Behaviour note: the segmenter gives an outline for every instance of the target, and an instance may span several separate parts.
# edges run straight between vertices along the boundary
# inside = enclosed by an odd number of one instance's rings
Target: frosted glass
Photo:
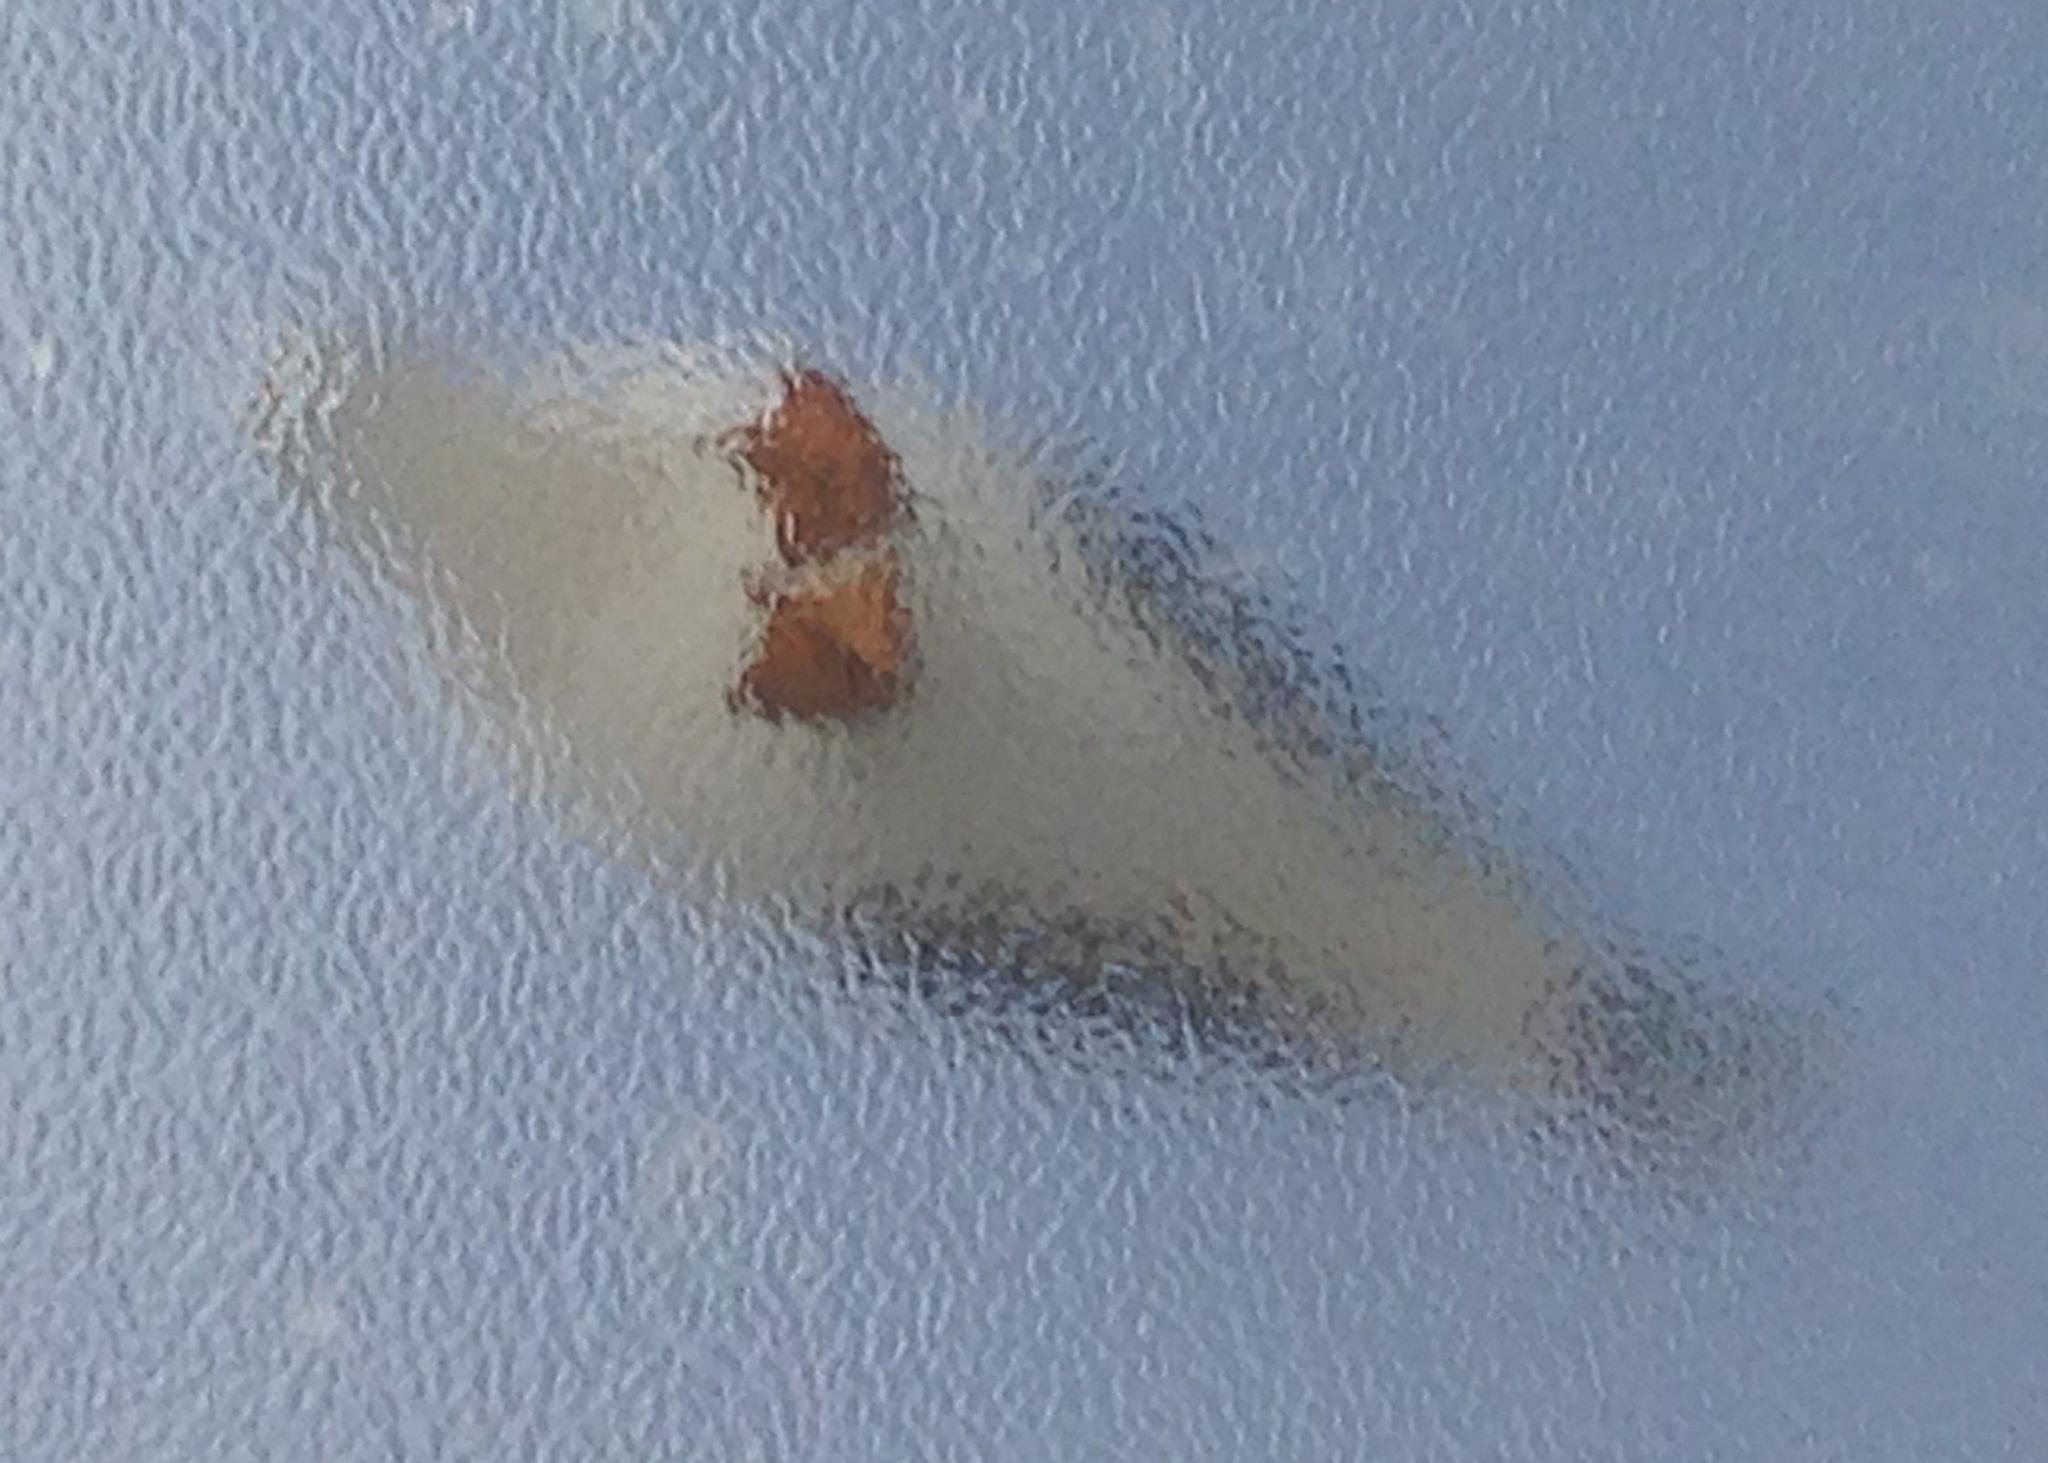
[[[0,1112],[0,1453],[9,1458],[1977,1458],[2029,1456],[2048,1432],[2042,789],[2048,604],[2037,592],[2048,356],[2038,87],[2048,14],[1963,0],[1777,6],[1339,6],[205,4],[13,10],[0,24],[7,269],[0,273],[0,789]],[[828,372],[889,454],[893,506],[799,543],[757,438],[804,368]],[[777,623],[840,671],[769,667]]]

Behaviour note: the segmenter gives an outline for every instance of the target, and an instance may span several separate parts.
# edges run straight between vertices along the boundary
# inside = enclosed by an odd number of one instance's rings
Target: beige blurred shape
[[[1142,946],[1317,1030],[1397,1035],[1405,1049],[1515,1083],[1550,1081],[1588,940],[1560,935],[1510,866],[1451,837],[1424,804],[1375,779],[1368,756],[1327,777],[1288,751],[1229,692],[1231,669],[1105,592],[1033,463],[1004,449],[969,412],[936,409],[917,393],[835,380],[772,348],[676,348],[570,357],[507,379],[418,359],[363,361],[338,344],[284,351],[266,386],[256,436],[362,557],[467,628],[475,651],[449,667],[523,747],[549,787],[604,810],[605,824],[712,906],[789,910],[827,926],[850,910],[880,910],[926,932],[1035,927],[1068,932],[1075,959]]]

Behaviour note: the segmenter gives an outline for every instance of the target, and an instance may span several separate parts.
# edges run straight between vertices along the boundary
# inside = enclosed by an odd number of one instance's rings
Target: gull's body
[[[583,363],[517,384],[464,382],[422,364],[332,369],[266,429],[293,476],[318,484],[357,541],[474,634],[460,674],[519,736],[550,785],[596,807],[709,903],[790,911],[827,925],[851,911],[882,910],[920,930],[1033,928],[1105,932],[1103,948],[1137,949],[1322,1029],[1397,1037],[1407,1049],[1511,1079],[1555,1069],[1594,941],[1561,938],[1525,891],[1383,778],[1302,696],[1276,716],[1232,655],[1117,582],[1118,560],[1061,512],[1029,463],[990,444],[976,424],[878,389],[855,394],[900,469],[901,510],[879,534],[909,645],[902,683],[844,715],[790,714],[738,692],[762,654],[764,589],[795,572],[738,433],[771,419],[792,378],[754,359],[670,353],[623,366]]]

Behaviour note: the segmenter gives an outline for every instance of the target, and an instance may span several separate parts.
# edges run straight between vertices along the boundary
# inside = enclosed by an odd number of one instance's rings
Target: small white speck
[[[37,382],[47,381],[54,374],[58,359],[57,343],[53,337],[46,335],[35,335],[28,340],[25,350],[26,368],[31,379]]]
[[[627,40],[645,44],[659,44],[665,37],[667,26],[660,18],[664,12],[647,4],[645,0],[569,0],[569,17],[586,35],[602,41]]]
[[[1283,167],[1276,166],[1261,177],[1253,186],[1264,210],[1275,219],[1286,223],[1291,229],[1308,201],[1309,187],[1305,177]]]
[[[712,1119],[697,1119],[688,1126],[678,1146],[678,1155],[686,1172],[695,1178],[707,1176],[724,1167],[728,1158],[728,1139],[724,1128]]]
[[[308,1297],[290,1311],[286,1318],[287,1329],[294,1335],[313,1342],[327,1342],[339,1335],[344,1327],[344,1320],[338,1306],[332,1297],[324,1294],[316,1294]]]
[[[677,145],[677,139],[670,137],[660,142],[650,150],[640,166],[641,177],[648,177],[665,168]]]
[[[474,5],[458,0],[435,0],[427,9],[427,26],[436,36],[458,28],[465,29],[473,28],[476,16]]]
[[[1184,40],[1173,12],[1164,6],[1155,6],[1135,18],[1133,28],[1141,72],[1159,104],[1170,111],[1186,101],[1191,86]]]
[[[1947,599],[1953,592],[1957,576],[1954,566],[1947,556],[1929,548],[1918,553],[1913,560],[1912,569],[1923,599],[1930,603]]]
[[[730,1158],[730,1140],[727,1130],[713,1119],[701,1117],[683,1119],[652,1147],[638,1182],[639,1203],[649,1216],[663,1216],[670,1219],[698,1215],[713,1205],[725,1181]]]
[[[1172,10],[1164,5],[1150,7],[1137,18],[1136,29],[1142,43],[1156,54],[1164,55],[1173,52],[1178,45],[1180,37],[1179,28]]]

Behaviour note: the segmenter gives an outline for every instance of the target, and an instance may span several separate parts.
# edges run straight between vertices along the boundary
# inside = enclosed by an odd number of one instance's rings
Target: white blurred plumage
[[[548,784],[594,805],[705,903],[795,909],[827,927],[851,913],[994,948],[1016,931],[1060,932],[1031,946],[1053,961],[1124,958],[1248,995],[1306,1029],[1363,1034],[1511,1080],[1549,1080],[1588,1038],[1580,998],[1597,940],[1560,936],[1520,884],[1388,781],[1303,689],[1275,685],[1169,603],[1172,591],[1090,531],[1088,515],[1060,511],[1032,464],[992,446],[976,422],[881,388],[860,388],[858,406],[899,460],[908,515],[894,533],[916,674],[898,703],[842,719],[755,715],[732,692],[760,641],[760,605],[745,586],[777,570],[777,529],[734,432],[770,417],[790,379],[776,353],[703,349],[568,361],[515,382],[465,377],[418,362],[360,366],[331,351],[276,377],[260,436],[290,476],[328,500],[357,545],[469,627],[484,650],[461,673],[531,749]]]

